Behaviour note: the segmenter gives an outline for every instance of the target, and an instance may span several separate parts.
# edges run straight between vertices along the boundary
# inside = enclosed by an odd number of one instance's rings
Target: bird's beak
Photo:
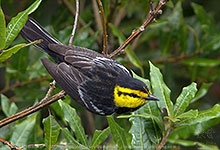
[[[157,97],[150,94],[149,93],[148,97],[144,98],[147,100],[152,100],[159,101],[159,99]]]

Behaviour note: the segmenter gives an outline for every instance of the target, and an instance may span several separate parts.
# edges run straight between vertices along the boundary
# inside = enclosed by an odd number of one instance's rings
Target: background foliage
[[[167,149],[175,146],[182,148],[186,146],[214,149],[220,146],[220,129],[219,125],[220,119],[220,109],[219,105],[220,93],[220,35],[218,10],[219,1],[194,1],[181,0],[168,3],[163,9],[163,13],[156,22],[148,27],[126,50],[126,54],[116,59],[140,76],[136,76],[152,87],[153,94],[161,99],[161,103],[149,103],[134,113],[119,117],[131,119],[116,119],[94,115],[86,111],[68,97],[64,102],[60,101],[22,120],[18,121],[0,129],[0,137],[20,146],[36,143],[44,143],[50,149],[55,143],[58,149],[65,141],[72,149],[74,145],[87,150],[89,146],[93,149],[104,142],[106,147],[117,144],[120,149],[130,146],[137,146],[143,149],[158,145],[170,126],[174,126],[168,138]],[[32,46],[21,48],[27,46],[22,38],[16,36],[28,15],[35,19],[64,44],[68,44],[74,17],[69,6],[75,8],[73,0],[68,3],[64,0],[46,0],[42,1],[26,0],[2,0],[1,5],[2,9],[0,19],[0,50],[5,49],[0,55],[0,61],[5,61],[0,64],[0,83],[1,95],[0,120],[32,105],[44,97],[52,79],[41,64],[40,57],[48,57]],[[109,51],[116,49],[133,30],[140,26],[146,17],[149,7],[147,0],[103,0],[106,18],[108,22],[109,42]],[[73,44],[79,46],[85,47],[102,52],[102,29],[98,19],[97,9],[92,1],[80,0],[80,21]],[[1,28],[4,24],[3,12],[5,14],[7,30]],[[15,53],[10,59],[5,59],[11,56],[11,52]],[[17,25],[13,31],[11,25]],[[58,86],[54,93],[59,92]],[[75,109],[71,108],[68,104],[72,105]],[[6,53],[9,49],[10,54]],[[149,81],[143,78],[151,79]],[[142,117],[133,117],[138,115]]]

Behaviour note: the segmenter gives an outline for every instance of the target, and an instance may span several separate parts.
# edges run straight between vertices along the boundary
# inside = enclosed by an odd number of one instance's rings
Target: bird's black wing
[[[78,70],[73,67],[70,66],[65,63],[64,62],[57,65],[58,64],[55,64],[48,59],[46,58],[41,58],[41,60],[43,64],[49,73],[55,80],[57,83],[69,96],[80,104],[84,106],[85,106],[83,102],[81,100],[78,93],[78,88],[79,84],[83,82],[85,79],[85,78]]]

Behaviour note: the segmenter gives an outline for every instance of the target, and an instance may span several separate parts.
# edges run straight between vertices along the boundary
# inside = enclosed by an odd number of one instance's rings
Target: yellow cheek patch
[[[141,99],[147,97],[149,93],[145,93],[141,91],[137,90],[133,90],[131,89],[118,86],[116,86],[114,90],[114,101],[116,105],[116,106],[123,107],[134,108],[144,105],[147,101],[143,99]],[[129,95],[121,94],[120,95],[118,94],[119,92],[128,94],[132,94],[132,93],[137,95],[138,97],[136,98],[135,96],[135,98]]]

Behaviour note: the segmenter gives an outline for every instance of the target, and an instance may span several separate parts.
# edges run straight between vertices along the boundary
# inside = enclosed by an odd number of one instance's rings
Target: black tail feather
[[[31,42],[42,39],[43,41],[41,43],[37,44],[35,44],[35,47],[39,48],[44,52],[48,54],[50,56],[58,63],[62,60],[61,56],[60,56],[56,53],[55,53],[48,48],[48,45],[51,44],[61,44],[60,42],[53,37],[40,25],[33,19],[29,17],[26,23],[20,32],[21,35],[26,41]]]

